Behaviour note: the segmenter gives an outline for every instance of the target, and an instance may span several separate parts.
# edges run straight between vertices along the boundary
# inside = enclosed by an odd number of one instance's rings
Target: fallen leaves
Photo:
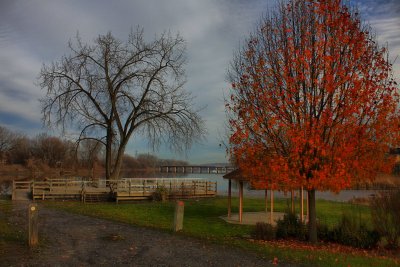
[[[400,263],[400,251],[391,251],[381,248],[371,250],[356,248],[348,246],[333,243],[325,242],[321,242],[315,245],[309,243],[296,240],[282,240],[264,241],[260,240],[248,239],[250,242],[272,246],[285,249],[301,250],[314,251],[322,251],[329,252],[335,254],[341,254],[366,257],[386,259],[394,259],[398,263]],[[311,253],[309,255],[310,259],[316,259],[316,256]],[[274,257],[273,264],[278,263],[278,258]],[[335,262],[339,262],[339,258],[335,258]],[[318,256],[318,260],[322,260],[321,256]]]

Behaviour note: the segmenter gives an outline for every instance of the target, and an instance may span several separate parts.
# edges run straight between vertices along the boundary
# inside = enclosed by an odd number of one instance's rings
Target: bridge
[[[181,165],[177,166],[171,165],[166,165],[164,166],[159,166],[159,169],[160,173],[209,173],[207,174],[215,173],[217,174],[222,173],[220,174],[228,173],[236,169],[232,166],[228,165],[224,166],[206,165],[187,165],[185,166]]]

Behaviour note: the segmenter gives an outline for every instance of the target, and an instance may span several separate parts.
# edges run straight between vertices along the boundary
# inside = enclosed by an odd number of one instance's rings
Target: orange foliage
[[[373,179],[379,171],[389,171],[393,163],[387,156],[390,146],[399,146],[399,127],[400,123],[398,107],[399,99],[397,85],[392,76],[392,66],[387,60],[387,51],[376,44],[367,27],[362,25],[357,14],[342,4],[341,0],[314,1],[310,0],[293,0],[280,7],[280,17],[268,17],[262,22],[258,31],[252,35],[236,62],[232,83],[232,92],[227,108],[231,115],[229,122],[233,132],[230,138],[231,153],[237,164],[256,187],[288,190],[302,186],[308,189],[339,191],[349,186],[356,180]]]

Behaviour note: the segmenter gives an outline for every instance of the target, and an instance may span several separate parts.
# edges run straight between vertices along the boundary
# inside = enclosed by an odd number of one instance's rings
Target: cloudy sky
[[[201,106],[208,105],[201,114],[206,122],[208,133],[206,140],[201,144],[196,144],[187,154],[181,155],[162,148],[159,152],[153,152],[141,137],[132,139],[127,149],[129,154],[142,153],[157,153],[160,157],[184,159],[194,163],[226,162],[225,150],[218,145],[224,132],[225,117],[223,99],[229,90],[225,75],[234,51],[253,28],[264,12],[274,6],[275,0],[120,0],[116,1],[96,0],[0,0],[0,125],[30,136],[49,130],[42,128],[40,107],[37,100],[45,94],[35,83],[42,64],[57,60],[63,55],[68,53],[67,42],[76,35],[77,30],[83,39],[89,42],[99,35],[109,31],[122,40],[126,40],[131,28],[139,25],[144,28],[146,38],[150,39],[165,30],[181,34],[187,42],[188,62],[186,67],[187,73],[186,89],[192,92],[196,97],[196,105]],[[400,54],[400,0],[352,0],[359,8],[364,19],[371,24],[377,34],[380,44],[388,44],[392,61]],[[395,63],[395,75],[400,81],[400,57]]]

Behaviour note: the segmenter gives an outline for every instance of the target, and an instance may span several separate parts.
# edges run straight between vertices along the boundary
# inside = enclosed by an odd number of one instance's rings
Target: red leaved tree
[[[374,178],[378,172],[389,170],[393,162],[387,158],[388,149],[399,142],[399,116],[398,109],[399,97],[396,84],[392,76],[391,64],[387,61],[387,51],[376,43],[367,25],[362,24],[357,12],[348,8],[339,0],[314,1],[310,0],[290,0],[279,4],[276,10],[263,18],[258,27],[234,58],[228,76],[232,84],[232,93],[226,104],[232,133],[230,138],[231,154],[238,167],[259,187],[288,190],[302,186],[307,189],[309,201],[309,241],[317,242],[316,223],[315,190],[330,190],[336,192],[350,186],[355,181]]]

